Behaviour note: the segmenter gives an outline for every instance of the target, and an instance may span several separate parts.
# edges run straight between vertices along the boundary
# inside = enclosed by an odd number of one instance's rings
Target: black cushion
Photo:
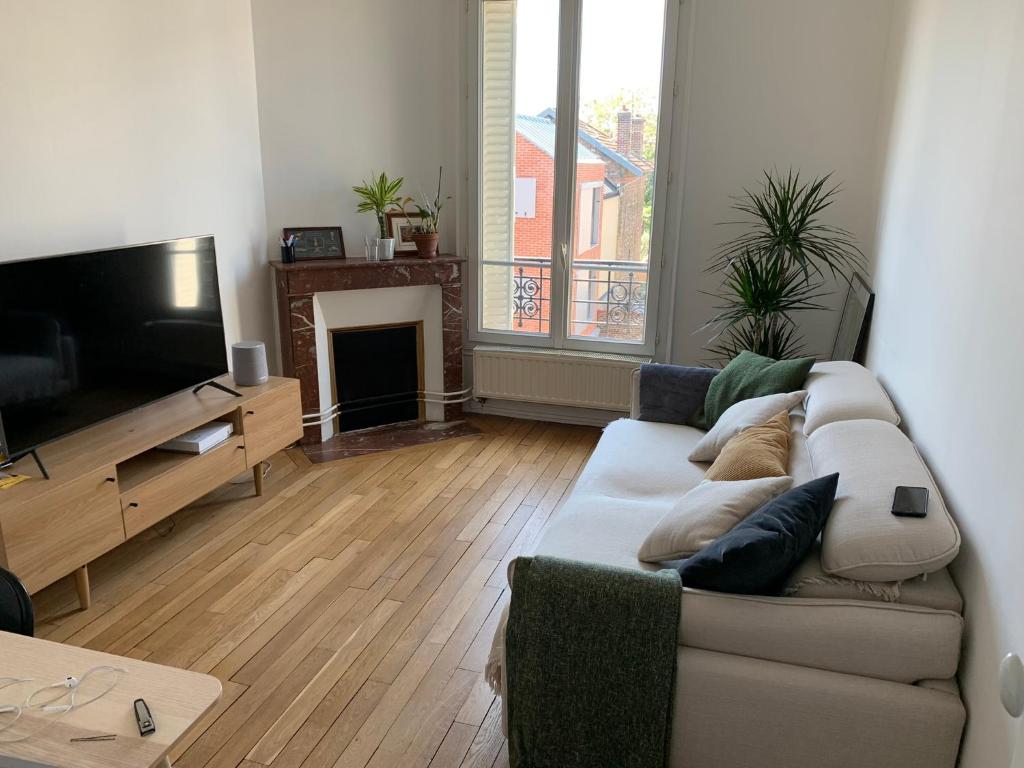
[[[653,363],[641,365],[639,381],[639,420],[675,424],[688,424],[694,415],[703,409],[707,393],[713,378],[719,373],[718,369]]]
[[[34,629],[34,615],[32,601],[25,587],[15,575],[5,570],[0,567],[0,630],[28,636],[32,636]]]
[[[792,489],[765,504],[728,532],[682,563],[679,572],[684,586],[722,592],[745,594],[776,595],[780,593],[789,575],[810,550],[821,531],[833,506],[839,475],[835,473],[812,481]]]

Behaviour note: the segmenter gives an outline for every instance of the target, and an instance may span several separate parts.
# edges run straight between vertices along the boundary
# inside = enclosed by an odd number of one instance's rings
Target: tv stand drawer
[[[125,533],[129,538],[150,527],[221,485],[233,476],[243,473],[246,469],[244,442],[241,436],[233,436],[222,444],[206,453],[199,455],[180,454],[181,460],[165,471],[129,489],[122,489],[121,498]]]
[[[277,388],[258,397],[242,408],[242,428],[245,440],[247,466],[253,466],[300,439],[303,433],[300,395],[298,381],[292,381],[288,385]]]
[[[125,535],[115,479],[115,467],[97,470],[47,491],[31,501],[0,512],[0,540],[5,546],[7,568],[19,576],[31,593],[65,576],[123,542]]]

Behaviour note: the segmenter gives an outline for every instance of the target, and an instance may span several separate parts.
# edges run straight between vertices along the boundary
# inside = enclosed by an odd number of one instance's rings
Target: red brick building
[[[596,261],[645,261],[647,257],[643,244],[645,191],[650,178],[649,165],[642,160],[644,123],[626,111],[619,115],[620,134],[624,124],[629,132],[614,139],[593,127],[581,122],[578,135],[575,220],[574,225],[574,263],[570,309],[574,335],[600,336],[599,327],[606,326],[607,294],[618,272],[593,268]],[[517,116],[515,156],[514,299],[515,330],[526,332],[547,332],[550,318],[550,262],[552,250],[555,125],[553,111],[549,110],[538,116]]]
[[[517,116],[515,171],[516,182],[514,252],[516,258],[533,258],[550,259],[552,252],[554,157],[555,124],[549,118]],[[576,201],[584,201],[584,190],[588,190],[587,198],[594,194],[588,191],[597,188],[599,201],[603,199],[602,188],[605,176],[605,162],[581,143],[578,145]],[[598,216],[595,239],[592,232],[578,244],[583,250],[578,252],[577,258],[588,259],[598,257],[600,248],[600,217]],[[578,233],[580,218],[584,206],[577,205],[576,220]],[[588,215],[594,211],[592,206]]]

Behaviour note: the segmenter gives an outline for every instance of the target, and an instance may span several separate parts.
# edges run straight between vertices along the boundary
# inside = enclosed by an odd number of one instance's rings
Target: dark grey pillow
[[[644,364],[640,370],[639,397],[639,420],[677,424],[690,424],[692,418],[702,409],[712,379],[719,373],[718,369],[702,367],[688,367],[665,364]]]
[[[835,473],[811,481],[788,491],[765,504],[728,532],[682,563],[678,569],[684,586],[721,592],[762,595],[776,595],[780,593],[789,575],[808,553],[820,533],[833,506],[839,475]]]

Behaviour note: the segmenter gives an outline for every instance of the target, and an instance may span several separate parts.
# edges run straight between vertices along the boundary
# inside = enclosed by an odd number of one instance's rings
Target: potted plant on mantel
[[[778,359],[800,357],[805,353],[794,313],[829,310],[819,300],[829,295],[824,279],[826,272],[839,281],[849,282],[855,272],[865,270],[865,259],[851,232],[823,221],[820,216],[834,201],[840,187],[829,185],[831,174],[802,183],[798,172],[789,171],[786,175],[765,171],[762,188],[754,193],[746,189],[732,207],[744,216],[744,220],[727,223],[745,225],[745,231],[720,246],[707,271],[723,273],[715,316],[700,329],[716,331],[706,348],[718,362],[727,362],[744,350]]]
[[[420,223],[415,227],[411,238],[416,245],[418,257],[426,259],[433,258],[437,254],[439,238],[438,226],[440,213],[449,197],[441,198],[441,188],[443,169],[443,165],[439,170],[437,190],[433,200],[428,200],[418,203],[411,198],[405,198],[402,202],[402,210],[406,217],[406,222],[411,225],[405,206],[410,203],[414,204],[420,216]]]
[[[373,212],[377,220],[379,235],[377,257],[381,260],[393,260],[395,249],[395,239],[388,233],[386,215],[388,211],[403,206],[398,194],[404,181],[403,176],[391,181],[383,171],[378,177],[371,173],[369,182],[364,179],[362,185],[353,187],[353,191],[361,200],[357,208],[357,212]]]

